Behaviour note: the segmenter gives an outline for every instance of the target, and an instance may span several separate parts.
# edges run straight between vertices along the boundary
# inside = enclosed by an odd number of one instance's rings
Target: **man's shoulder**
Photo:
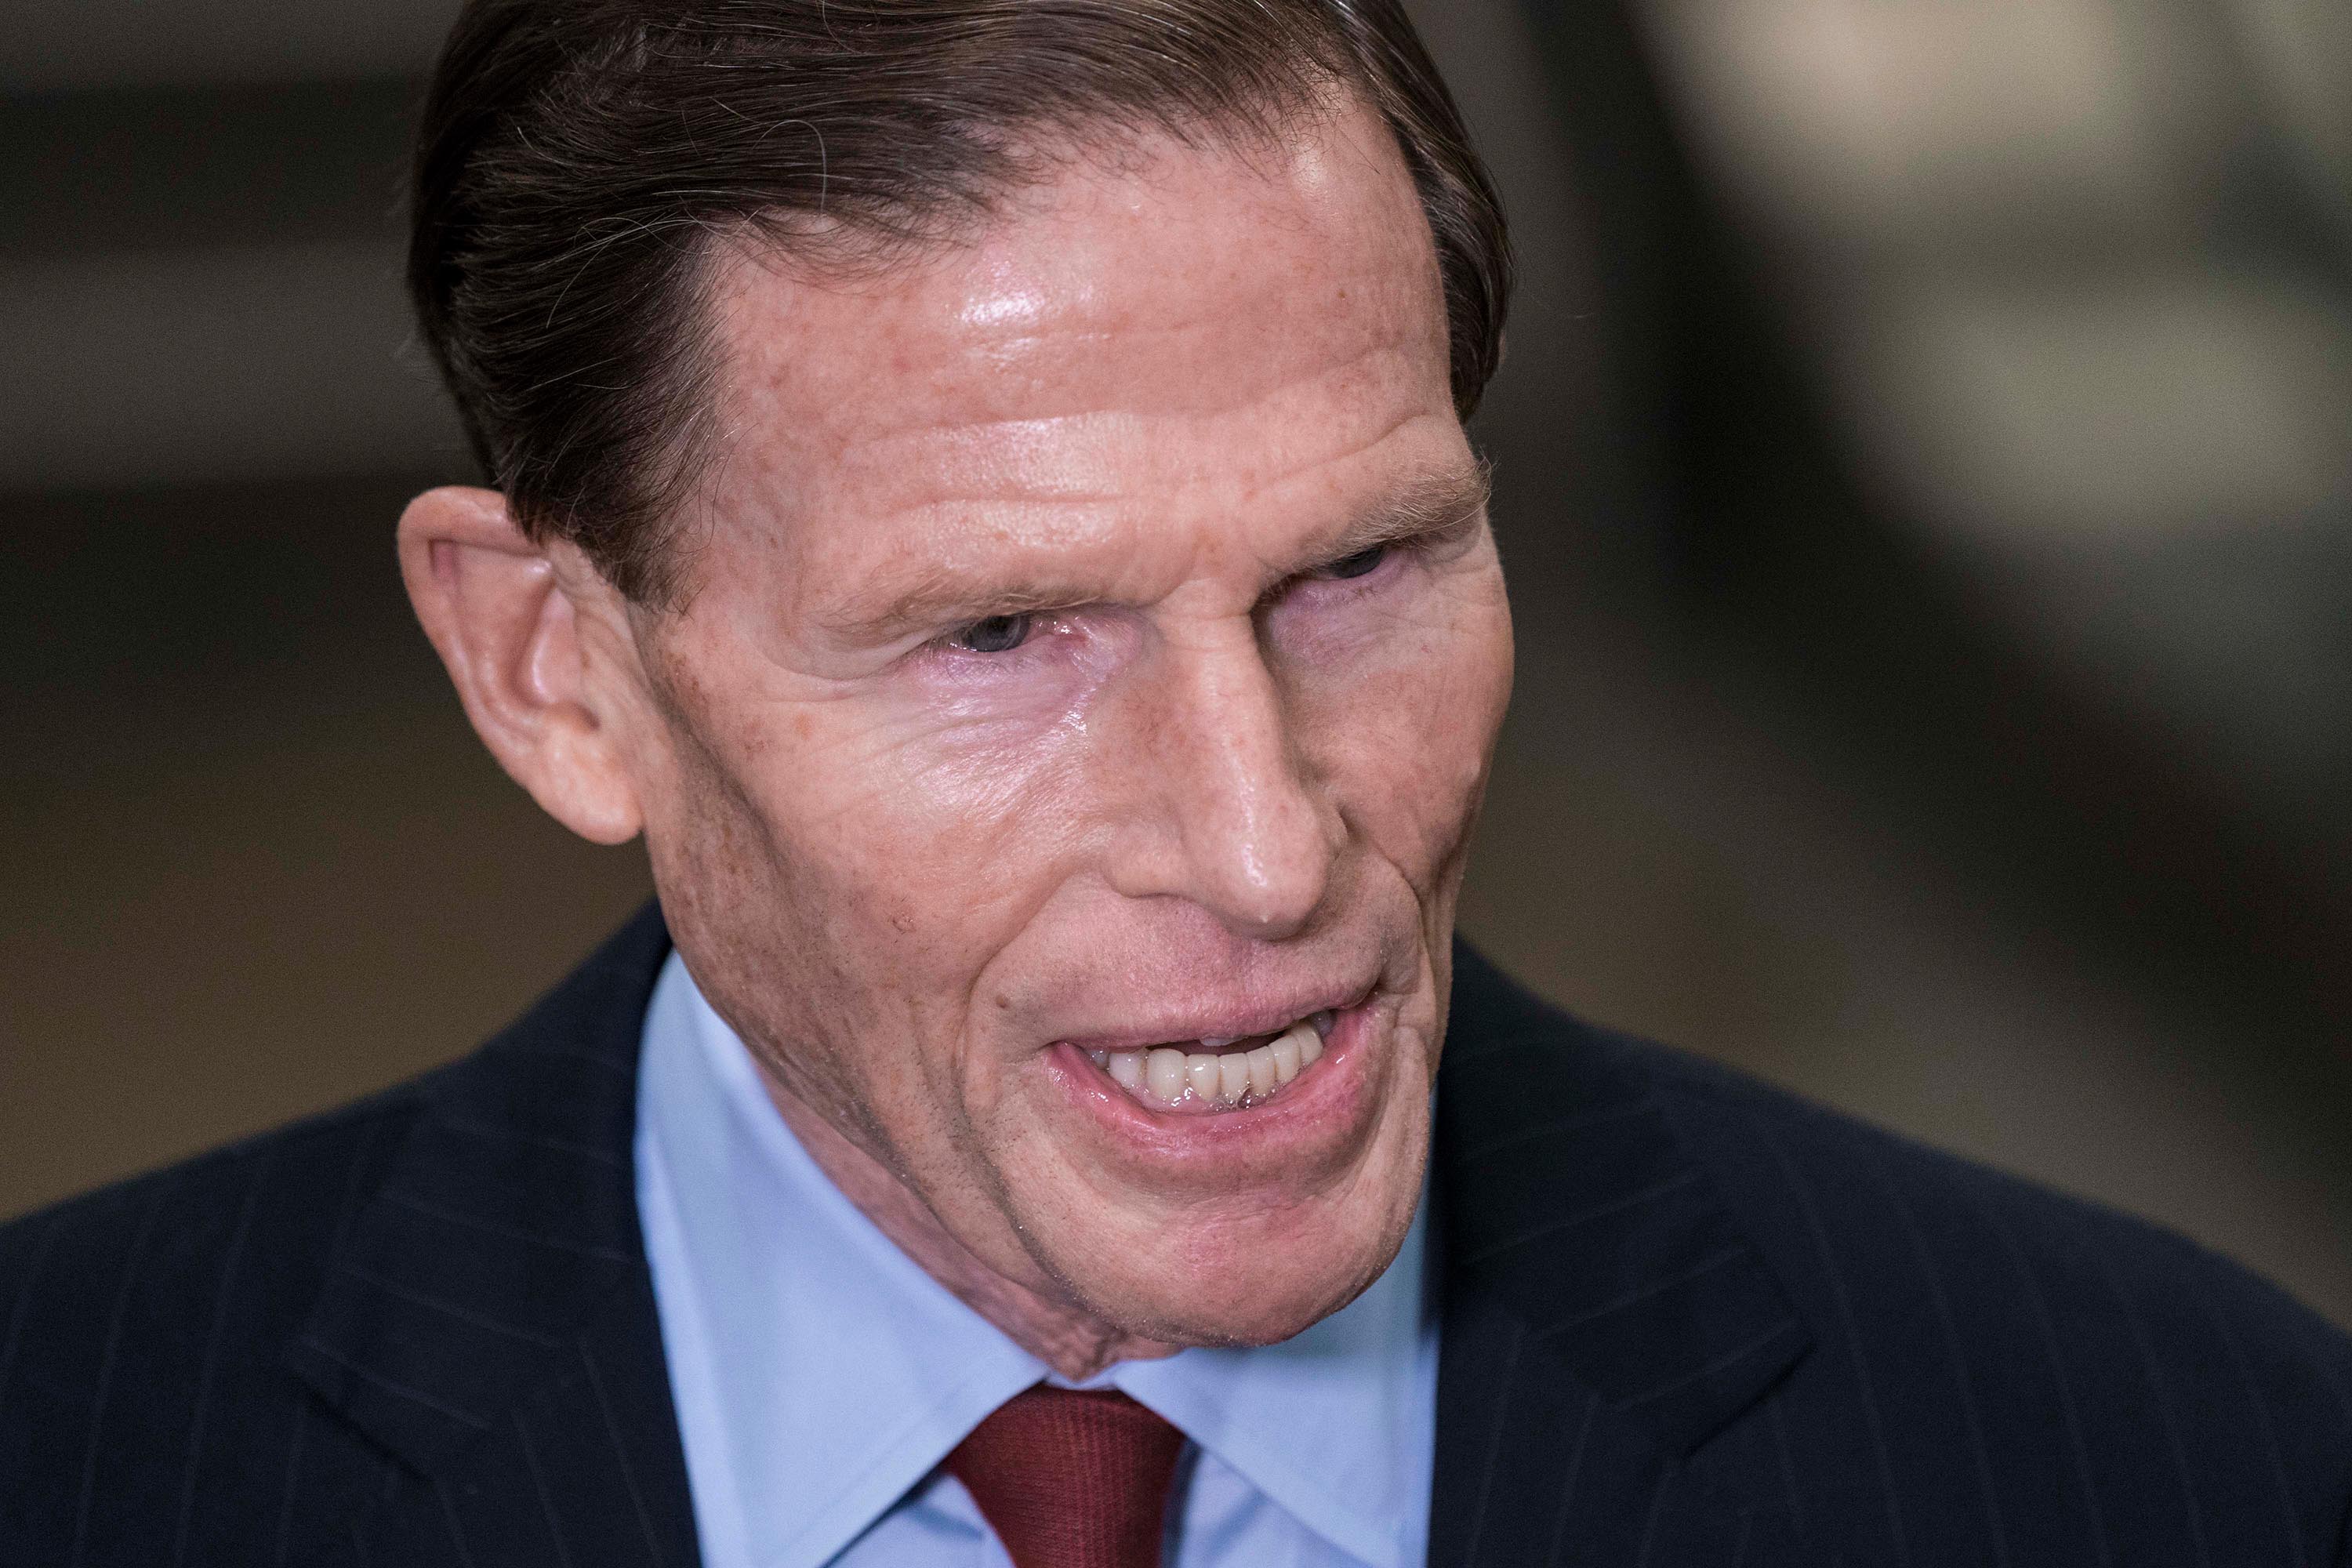
[[[1706,1205],[1754,1250],[1811,1342],[1752,1412],[1714,1438],[1715,1464],[1780,1479],[1816,1517],[1885,1521],[1899,1513],[1967,1532],[2030,1518],[2087,1552],[2105,1541],[2115,1561],[2168,1561],[2200,1531],[2211,1562],[2291,1561],[2291,1542],[2322,1554],[2339,1540],[2352,1488],[2352,1339],[2252,1271],[2168,1229],[1916,1142],[1703,1058],[1576,1022],[1479,965],[1472,977],[1479,1049],[1498,1038],[1577,1066],[1558,1081],[1620,1108],[1654,1108],[1679,1150],[1673,1204]],[[1669,1287],[1723,1263],[1722,1232],[1692,1230],[1709,1249],[1653,1267],[1661,1302],[1686,1300]],[[1589,1114],[1561,1121],[1561,1138],[1624,1136]]]
[[[2352,1338],[2252,1269],[2161,1225],[2026,1179],[1846,1114],[1710,1059],[1648,1041],[1613,1036],[1612,1047],[1654,1082],[1670,1117],[1716,1177],[1724,1197],[1788,1278],[1803,1282],[1822,1306],[1864,1295],[1844,1276],[1871,1269],[1908,1282],[1899,1298],[1960,1340],[1974,1334],[2005,1339],[2024,1322],[2011,1312],[1988,1310],[1992,1298],[2008,1298],[2031,1319],[2045,1315],[2059,1338],[2064,1323],[2099,1322],[2115,1332],[2095,1336],[2101,1361],[2137,1363],[2179,1352],[2221,1364],[2276,1363],[2318,1377],[2352,1403]]]
[[[131,1561],[181,1540],[190,1561],[226,1560],[253,1542],[215,1533],[221,1517],[282,1519],[289,1533],[306,1535],[314,1521],[283,1497],[297,1462],[311,1500],[373,1485],[381,1463],[304,1425],[304,1402],[285,1354],[333,1268],[339,1238],[419,1112],[425,1090],[413,1084],[66,1201],[0,1226],[0,1562],[57,1561],[69,1540],[91,1562]]]
[[[2352,1338],[2252,1270],[2167,1228],[1922,1144],[1722,1068],[1652,1045],[1620,1046],[1654,1080],[1661,1099],[1809,1326],[1815,1344],[1769,1404],[1774,1435],[1834,1462],[1800,1467],[1850,1478],[1820,1483],[1826,1511],[1842,1486],[1864,1515],[1874,1489],[1963,1531],[2031,1521],[2055,1539],[2104,1547],[2116,1561],[2168,1562],[2184,1550],[2210,1562],[2334,1561],[2352,1518]],[[1728,1441],[1766,1445],[1754,1426]]]
[[[127,1280],[196,1318],[210,1309],[205,1283],[230,1268],[266,1278],[274,1295],[307,1306],[354,1216],[375,1191],[412,1128],[430,1110],[448,1115],[471,1105],[487,1121],[517,1122],[515,1128],[477,1127],[477,1131],[520,1136],[522,1115],[506,1116],[504,1109],[541,1109],[549,1089],[522,1094],[501,1068],[520,1059],[544,1058],[558,1077],[572,1070],[627,1072],[645,997],[667,943],[657,909],[647,908],[512,1024],[471,1054],[365,1098],[61,1202],[0,1226],[0,1390],[49,1333],[72,1338],[103,1331]]]
[[[1486,1018],[1504,1018],[1512,1031],[1549,1037],[1654,1099],[1719,1196],[1784,1275],[1820,1284],[1834,1296],[1849,1253],[1906,1275],[1920,1291],[1954,1300],[2001,1287],[2047,1298],[2051,1310],[2128,1311],[2148,1335],[2172,1325],[2182,1301],[2197,1300],[2272,1347],[2289,1346],[2347,1374],[2346,1397],[2352,1400],[2352,1339],[2247,1268],[2161,1226],[2050,1188],[1856,1118],[1699,1054],[1586,1023],[1548,1004],[1480,960],[1472,977]]]
[[[393,1459],[352,1423],[320,1419],[320,1387],[404,1386],[377,1368],[351,1364],[346,1344],[373,1327],[399,1342],[387,1303],[448,1316],[458,1330],[484,1317],[452,1296],[530,1272],[502,1267],[496,1247],[530,1248],[528,1212],[502,1233],[473,1211],[515,1214],[535,1203],[557,1221],[625,1202],[634,1041],[667,936],[649,910],[480,1050],[363,1100],[58,1204],[0,1226],[0,1563],[61,1561],[69,1542],[86,1561],[249,1561],[262,1546],[341,1528],[354,1497],[380,1492]],[[453,1241],[471,1225],[488,1250],[478,1257]],[[396,1257],[383,1240],[414,1233],[416,1247]]]
[[[10,1325],[6,1343],[23,1360],[28,1335],[38,1334],[43,1304],[71,1302],[102,1315],[110,1289],[131,1274],[185,1277],[189,1270],[203,1271],[229,1251],[267,1253],[283,1284],[287,1268],[318,1261],[429,1093],[430,1074],[344,1105],[58,1202],[0,1225],[0,1321]],[[61,1315],[61,1322],[86,1321],[94,1314],[87,1310]]]

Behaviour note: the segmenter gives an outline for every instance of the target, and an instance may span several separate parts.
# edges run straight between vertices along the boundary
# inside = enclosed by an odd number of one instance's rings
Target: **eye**
[[[951,634],[948,640],[951,647],[977,654],[997,654],[1013,650],[1027,640],[1034,625],[1034,616],[1024,614],[994,616],[969,624]]]
[[[1380,545],[1359,552],[1330,563],[1322,569],[1320,575],[1329,579],[1345,580],[1367,575],[1380,566],[1390,552],[1391,546]]]

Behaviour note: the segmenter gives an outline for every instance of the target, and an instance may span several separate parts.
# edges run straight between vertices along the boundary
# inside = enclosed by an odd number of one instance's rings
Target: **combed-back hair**
[[[569,537],[631,599],[661,606],[680,592],[669,525],[709,456],[711,344],[700,275],[716,244],[742,236],[816,265],[870,261],[949,237],[1087,139],[1150,132],[1262,145],[1349,93],[1377,111],[1396,138],[1433,235],[1448,317],[1453,400],[1466,416],[1496,365],[1511,264],[1500,206],[1452,98],[1397,0],[469,0],[433,77],[415,149],[407,278],[425,340],[454,395],[476,457],[532,537]]]

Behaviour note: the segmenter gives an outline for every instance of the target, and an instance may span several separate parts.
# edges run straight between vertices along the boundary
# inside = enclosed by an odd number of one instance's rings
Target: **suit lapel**
[[[1458,944],[1452,1021],[1440,1081],[1436,1164],[1446,1268],[1431,1560],[1435,1568],[1471,1564],[1759,1563],[1788,1532],[1775,1500],[1717,1487],[1689,1457],[1780,1378],[1805,1352],[1811,1339],[1761,1256],[1734,1226],[1624,1047],[1539,1004]]]
[[[657,910],[648,909],[524,1018],[478,1053],[426,1081],[421,1113],[355,1222],[327,1288],[288,1353],[291,1366],[328,1405],[402,1462],[404,1474],[343,1548],[371,1562],[691,1565],[696,1560],[688,1493],[635,1207],[632,1159],[639,1029],[668,941]]]

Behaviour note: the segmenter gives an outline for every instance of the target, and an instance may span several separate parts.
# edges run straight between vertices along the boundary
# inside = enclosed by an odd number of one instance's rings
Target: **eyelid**
[[[1402,545],[1391,542],[1364,547],[1300,573],[1276,592],[1277,597],[1290,586],[1304,583],[1314,583],[1352,585],[1366,582],[1377,576],[1390,557],[1402,552]],[[1338,572],[1339,567],[1378,551],[1381,557],[1362,572],[1342,576]]]
[[[1423,555],[1461,538],[1467,528],[1475,522],[1475,517],[1462,521],[1360,544],[1332,557],[1300,574],[1298,580],[1338,582],[1353,582],[1361,578],[1337,578],[1327,575],[1339,565],[1376,551],[1397,555]]]
[[[990,661],[1003,661],[1034,647],[1042,639],[1065,628],[1068,607],[1050,609],[1034,608],[1011,610],[998,609],[982,615],[962,616],[923,639],[910,651],[914,654],[944,654]],[[958,638],[986,622],[1002,618],[1027,619],[1031,624],[1022,642],[1012,648],[990,655],[958,646]]]

